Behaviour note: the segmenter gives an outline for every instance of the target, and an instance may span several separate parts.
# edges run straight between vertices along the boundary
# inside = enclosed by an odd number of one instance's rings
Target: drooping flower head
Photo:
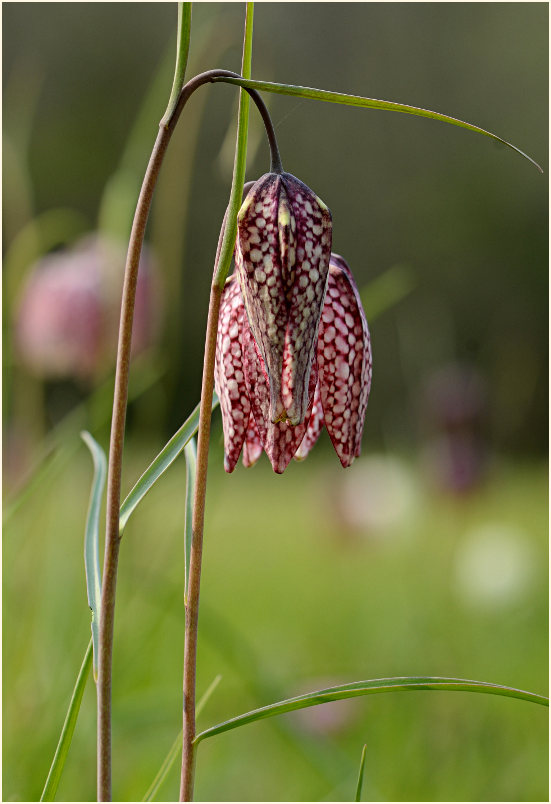
[[[251,332],[263,364],[269,386],[269,410],[264,411],[272,423],[286,422],[296,427],[303,423],[311,400],[309,388],[321,313],[324,300],[331,248],[332,225],[330,213],[325,204],[305,185],[289,173],[268,173],[261,177],[250,190],[239,212],[235,257],[237,275]]]
[[[274,423],[270,417],[271,399],[268,372],[248,319],[240,286],[235,274],[227,280],[222,299],[216,358],[215,382],[221,405],[224,433],[226,471],[233,471],[242,449],[245,467],[254,464],[264,448],[276,472],[282,473],[292,458],[303,459],[315,443],[325,423],[335,449],[343,466],[348,467],[360,453],[364,421],[371,383],[372,361],[369,331],[355,282],[348,266],[341,256],[332,255],[326,282],[326,290],[308,383],[307,405],[304,420],[297,425],[281,420]]]

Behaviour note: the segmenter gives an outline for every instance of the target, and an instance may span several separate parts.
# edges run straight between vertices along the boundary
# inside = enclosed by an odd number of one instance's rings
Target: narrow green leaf
[[[248,93],[241,91],[239,99],[238,120],[237,134],[232,183],[227,211],[226,224],[223,233],[218,260],[215,270],[213,281],[218,287],[223,288],[230,267],[234,252],[237,229],[237,215],[242,203],[246,166],[250,99]],[[254,3],[248,2],[246,6],[246,16],[242,63],[242,75],[250,78],[251,70]]]
[[[184,449],[187,443],[197,432],[199,420],[199,404],[191,414],[177,432],[176,432],[142,475],[121,505],[119,525],[121,536],[130,516],[143,498],[159,478],[169,467]],[[214,394],[212,407],[213,411],[219,403],[218,397]]]
[[[91,452],[94,464],[94,474],[85,532],[85,543],[84,554],[88,601],[92,614],[91,628],[92,632],[94,660],[93,664],[95,681],[97,681],[97,672],[99,633],[99,623],[101,596],[101,578],[99,562],[99,522],[102,499],[106,476],[106,455],[100,446],[88,432],[84,431],[81,436]]]
[[[195,439],[193,438],[185,445],[184,450],[186,465],[186,500],[184,529],[185,533],[185,568],[184,591],[184,600],[187,604],[187,597],[189,574],[189,565],[191,552],[193,507],[195,487],[197,455]]]
[[[364,744],[361,756],[359,772],[356,792],[355,801],[360,803],[361,799],[364,772],[367,746]]]
[[[285,84],[239,78],[221,77],[213,80],[234,84],[239,86],[273,93],[293,96],[358,107],[398,112],[424,117],[448,123],[491,138],[518,153],[529,161],[543,174],[543,170],[539,164],[516,146],[496,135],[480,127],[444,114],[404,104],[312,88]]]
[[[177,758],[181,756],[183,736],[181,731],[171,747],[156,776],[150,787],[141,801],[152,801],[163,783]],[[217,675],[211,684],[201,698],[196,707],[196,717],[198,717],[214,691],[222,679],[222,675]]]
[[[370,694],[385,693],[399,691],[428,690],[440,690],[474,692],[500,695],[517,698],[549,707],[549,700],[543,696],[509,687],[483,682],[452,678],[430,677],[398,677],[356,682],[350,684],[324,689],[272,704],[241,715],[207,729],[195,737],[195,744],[202,740],[256,721],[292,711],[333,701]]]
[[[59,740],[43,791],[39,801],[53,801],[56,793],[74,732],[86,683],[92,666],[93,648],[92,638],[89,643],[77,678]]]

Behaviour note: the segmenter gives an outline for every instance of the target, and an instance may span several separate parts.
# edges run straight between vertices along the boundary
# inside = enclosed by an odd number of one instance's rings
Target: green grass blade
[[[84,550],[85,566],[88,600],[92,615],[91,627],[92,631],[94,662],[93,660],[94,678],[97,682],[97,670],[99,635],[99,617],[101,597],[101,578],[99,562],[99,522],[102,500],[106,477],[106,455],[100,446],[88,432],[82,432],[81,436],[92,454],[94,465],[94,475],[85,532],[85,546]]]
[[[237,134],[232,183],[228,205],[226,224],[223,234],[218,261],[212,282],[222,289],[230,268],[234,252],[237,230],[237,215],[242,203],[246,167],[250,100],[248,93],[241,91],[239,99]],[[248,2],[246,6],[246,17],[242,64],[242,74],[250,80],[252,53],[252,42],[254,7],[254,3]]]
[[[178,431],[174,434],[137,482],[121,505],[119,524],[121,535],[130,516],[143,498],[159,478],[169,467],[184,449],[186,445],[197,432],[199,420],[199,404]],[[219,401],[214,393],[212,410],[218,405]]]
[[[355,801],[360,803],[361,799],[362,789],[364,773],[365,766],[366,752],[367,746],[364,744],[361,756],[359,772],[356,792]]]
[[[513,150],[529,161],[543,174],[543,170],[539,164],[516,146],[496,135],[476,125],[436,112],[418,107],[388,101],[300,86],[238,78],[224,78],[213,79],[216,81],[221,81],[256,90],[311,99],[357,107],[399,112],[428,118],[454,125],[491,138]]]
[[[333,701],[371,694],[401,691],[428,690],[440,690],[473,692],[500,695],[517,698],[549,707],[549,700],[543,696],[506,686],[483,682],[452,678],[432,677],[398,677],[363,681],[324,689],[272,704],[241,715],[207,729],[196,736],[195,743],[216,735],[265,718]]]
[[[418,281],[413,270],[409,264],[399,263],[389,268],[370,282],[362,287],[360,294],[368,322],[370,323],[407,296],[416,286]]]
[[[92,666],[93,648],[92,638],[89,643],[77,678],[59,740],[43,791],[39,801],[53,801],[56,793],[72,739],[86,683]]]
[[[184,599],[187,604],[187,597],[192,537],[192,523],[196,473],[197,453],[195,439],[193,438],[185,445],[184,450],[186,465],[186,496],[185,519],[184,529],[185,533],[185,566]]]
[[[145,802],[152,801],[163,783],[177,758],[181,756],[183,735],[181,730],[178,736],[171,747],[156,776],[150,787],[142,800]],[[199,701],[196,708],[196,717],[198,717],[214,691],[222,679],[222,675],[217,675]]]

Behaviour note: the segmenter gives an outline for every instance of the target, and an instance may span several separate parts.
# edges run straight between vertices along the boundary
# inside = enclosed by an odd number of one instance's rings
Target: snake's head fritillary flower
[[[235,274],[228,279],[222,297],[216,355],[215,383],[221,406],[224,434],[226,471],[233,471],[242,449],[245,467],[254,464],[264,448],[276,472],[282,473],[292,458],[304,459],[325,425],[342,464],[346,468],[359,455],[365,415],[371,383],[371,352],[369,331],[355,282],[345,260],[333,254],[326,281],[326,292],[308,382],[306,411],[303,421],[295,425],[288,420],[273,421],[271,415],[272,398],[268,371],[248,318],[240,285]]]
[[[342,257],[332,254],[327,284],[327,291],[320,324],[317,348],[317,360],[319,377],[314,400],[313,409],[306,434],[295,456],[299,460],[305,457],[317,439],[324,424],[343,467],[348,467],[360,453],[364,422],[371,385],[372,371],[372,355],[369,329],[357,287],[350,268]]]
[[[238,214],[238,228],[235,257],[237,275],[245,307],[249,327],[255,342],[269,389],[269,405],[263,405],[264,415],[273,424],[283,422],[295,427],[303,424],[312,399],[309,389],[315,359],[318,331],[325,294],[331,249],[332,222],[330,212],[322,201],[305,185],[289,173],[267,173],[252,186]]]

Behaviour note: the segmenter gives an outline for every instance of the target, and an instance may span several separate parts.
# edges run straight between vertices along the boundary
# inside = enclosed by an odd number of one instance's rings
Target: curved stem
[[[248,80],[244,77],[232,71],[221,69],[213,69],[199,74],[192,79],[183,87],[171,118],[166,125],[173,129],[177,122],[180,112],[195,90],[206,83],[229,83],[240,86],[240,82]],[[271,153],[271,172],[281,173],[283,169],[274,128],[266,105],[259,93],[253,88],[246,86],[243,87],[256,105],[264,123]]]
[[[220,305],[225,279],[230,265],[235,243],[238,210],[243,196],[247,140],[249,105],[247,96],[243,91],[240,95],[236,149],[232,185],[228,207],[222,226],[217,252],[211,289],[204,358],[198,438],[195,493],[193,510],[188,592],[186,604],[183,694],[183,732],[180,801],[193,801],[196,752],[195,739],[195,698],[198,618],[207,475],[216,346]],[[254,3],[247,3],[242,66],[243,76],[250,76],[251,68]],[[281,167],[274,136],[272,145],[272,167],[274,164],[274,152]],[[270,120],[269,130],[274,134]]]
[[[121,309],[108,470],[105,548],[99,634],[97,699],[98,721],[98,749],[97,753],[98,783],[98,801],[111,801],[111,678],[117,571],[120,544],[119,521],[123,449],[129,374],[131,341],[135,296],[139,261],[153,193],[166,149],[183,108],[195,90],[204,84],[230,77],[241,77],[234,72],[223,70],[212,70],[195,77],[183,87],[168,120],[163,118],[144,178],[136,209],[127,255]],[[272,166],[281,169],[281,162],[271,121],[264,103],[255,90],[247,90],[260,111],[266,126],[272,154]],[[226,263],[226,274],[230,260],[220,260]],[[218,288],[221,294],[222,283]]]
[[[188,593],[185,612],[184,682],[182,772],[181,776],[180,801],[191,801],[193,797],[195,751],[193,743],[195,738],[195,699],[198,616],[207,474],[208,452],[210,436],[212,398],[214,386],[214,366],[219,313],[222,290],[217,284],[213,283],[211,289],[205,346],[198,435],[196,482],[193,509]]]
[[[97,759],[98,801],[111,801],[111,688],[113,637],[117,571],[120,542],[119,529],[119,515],[121,491],[122,459],[128,388],[132,327],[139,260],[153,192],[161,165],[171,134],[169,129],[161,127],[154,146],[141,189],[131,233],[125,271],[121,309],[109,456],[107,498],[105,550],[99,632],[97,699],[98,714],[97,735],[98,742]]]

